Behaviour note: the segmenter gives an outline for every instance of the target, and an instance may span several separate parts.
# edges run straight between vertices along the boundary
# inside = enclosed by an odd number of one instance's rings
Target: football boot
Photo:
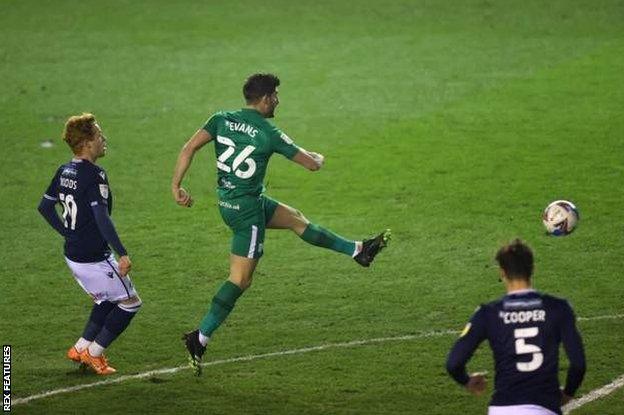
[[[109,375],[113,374],[117,371],[107,363],[109,362],[104,355],[99,356],[95,357],[90,355],[87,347],[83,352],[80,353],[80,359],[82,363],[83,363],[93,370],[96,374],[101,375]]]
[[[369,267],[373,261],[375,257],[382,249],[386,247],[389,240],[390,240],[391,234],[390,230],[388,229],[373,238],[369,239],[363,241],[361,251],[353,258],[357,263],[364,267]]]
[[[196,376],[200,376],[202,372],[201,361],[206,349],[199,340],[199,330],[195,330],[190,332],[183,335],[182,339],[189,354],[189,364],[194,371]]]

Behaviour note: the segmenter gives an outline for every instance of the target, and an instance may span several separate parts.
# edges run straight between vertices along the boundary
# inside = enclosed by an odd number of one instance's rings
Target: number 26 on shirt
[[[218,135],[216,141],[229,147],[217,158],[217,167],[221,170],[228,172],[234,171],[235,175],[240,178],[245,179],[252,177],[256,170],[256,164],[254,160],[248,157],[252,154],[256,147],[248,145],[231,161],[231,165],[228,165],[228,161],[232,156],[235,153],[236,145],[230,138]],[[244,163],[248,167],[244,170],[240,168]]]

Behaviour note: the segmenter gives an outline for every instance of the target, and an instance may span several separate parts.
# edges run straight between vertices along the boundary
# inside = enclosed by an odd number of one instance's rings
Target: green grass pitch
[[[536,250],[536,287],[570,299],[580,317],[623,315],[624,209],[624,5],[617,0],[494,1],[247,1],[4,1],[0,2],[0,137],[2,156],[0,183],[0,341],[13,346],[13,399],[102,380],[76,371],[63,355],[82,330],[91,303],[70,276],[61,255],[61,243],[35,209],[56,167],[71,156],[59,137],[64,120],[73,113],[94,111],[109,139],[109,155],[100,162],[108,172],[116,199],[113,218],[134,262],[132,277],[145,304],[141,312],[107,354],[122,376],[183,365],[186,356],[178,336],[197,325],[218,285],[227,277],[229,234],[214,205],[215,164],[211,145],[195,159],[187,184],[197,200],[193,209],[177,208],[169,193],[170,178],[180,145],[216,110],[241,107],[241,81],[253,71],[274,71],[282,80],[276,123],[302,146],[327,155],[325,168],[312,174],[276,155],[267,173],[268,194],[303,211],[308,218],[348,237],[361,238],[391,227],[395,239],[370,270],[364,270],[344,256],[308,246],[290,233],[269,230],[255,282],[209,347],[207,361],[379,338],[416,335],[412,338],[213,365],[198,380],[187,370],[58,395],[12,407],[15,414],[115,413],[190,414],[485,414],[488,399],[470,397],[444,373],[444,360],[456,334],[418,337],[435,331],[460,330],[477,305],[503,294],[492,258],[498,245],[519,235]],[[579,321],[586,345],[589,369],[580,394],[603,386],[624,373],[624,318]],[[539,214],[548,202],[561,198],[573,200],[582,212],[579,228],[568,238],[544,236]],[[579,408],[574,414],[624,414],[624,391]],[[484,344],[468,368],[493,372],[491,356]],[[52,149],[39,145],[52,138]]]

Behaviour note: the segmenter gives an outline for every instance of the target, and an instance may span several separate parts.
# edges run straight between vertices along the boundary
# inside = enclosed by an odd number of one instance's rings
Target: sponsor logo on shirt
[[[238,210],[240,210],[240,205],[236,204],[237,205],[232,205],[231,203],[224,201],[219,200],[218,205],[219,203],[219,206],[229,209]]]
[[[236,187],[233,183],[223,178],[220,178],[218,181],[219,187],[221,187],[227,189],[235,189]]]

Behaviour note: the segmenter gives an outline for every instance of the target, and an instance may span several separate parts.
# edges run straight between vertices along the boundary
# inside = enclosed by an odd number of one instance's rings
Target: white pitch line
[[[207,362],[202,364],[204,366],[211,366],[223,364],[250,361],[265,358],[306,353],[334,348],[345,348],[377,343],[412,340],[431,337],[437,337],[447,335],[456,334],[460,331],[450,330],[443,330],[426,332],[412,335],[367,339],[341,343],[333,343],[322,345],[276,352],[232,358]],[[60,394],[68,393],[90,388],[114,384],[130,380],[141,379],[152,376],[175,373],[182,370],[189,369],[188,365],[171,368],[159,369],[151,371],[139,373],[134,375],[126,375],[106,380],[47,391],[22,398],[12,400],[12,405],[18,405]],[[614,315],[605,315],[590,317],[578,317],[578,321],[586,321],[624,318],[624,314],[618,314]]]
[[[617,314],[613,315],[605,315],[589,317],[578,317],[577,320],[580,321],[592,321],[596,320],[613,319],[617,319],[624,318],[624,314]]]
[[[585,395],[581,397],[570,402],[563,407],[563,413],[566,415],[572,411],[586,404],[606,396],[610,394],[623,386],[624,386],[624,376],[623,374],[610,383],[600,388],[591,391]]]
[[[332,343],[316,346],[255,355],[244,356],[233,358],[207,362],[202,364],[202,366],[211,366],[230,363],[243,362],[279,356],[300,354],[336,348],[346,348],[385,342],[414,340],[424,338],[443,336],[460,333],[456,330],[439,330],[410,335],[359,340],[341,343]],[[140,379],[156,375],[170,374],[191,368],[187,365],[170,368],[161,369],[140,373],[133,375],[127,375],[101,381],[73,386],[71,387],[52,390],[18,399],[12,401],[12,405],[18,405],[60,394],[68,393],[90,388],[120,383],[126,381]]]

